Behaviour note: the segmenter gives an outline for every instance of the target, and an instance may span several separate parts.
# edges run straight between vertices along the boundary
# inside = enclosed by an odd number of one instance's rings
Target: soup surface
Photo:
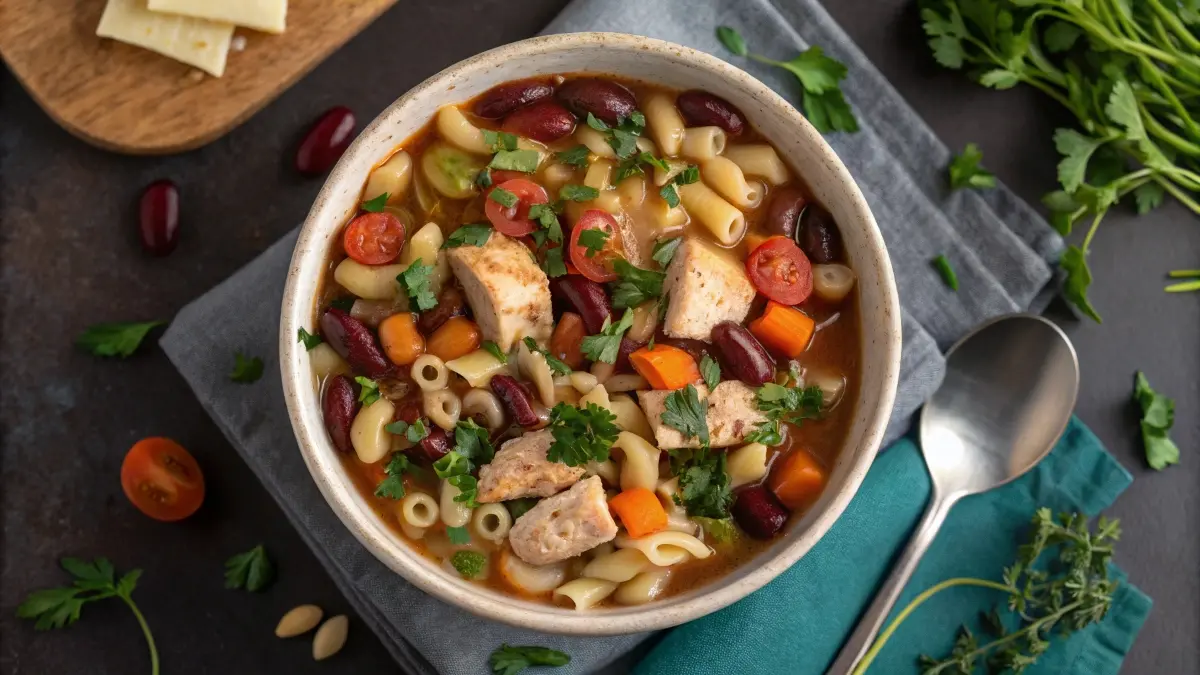
[[[338,237],[316,307],[316,331],[299,335],[310,352],[329,435],[351,477],[385,522],[449,572],[509,594],[586,609],[609,604],[636,605],[702,585],[752,557],[819,498],[846,437],[856,393],[860,342],[854,271],[847,268],[836,224],[732,103],[702,91],[677,92],[615,77],[571,74],[505,83],[462,105],[448,106],[373,170],[363,190],[361,209]]]

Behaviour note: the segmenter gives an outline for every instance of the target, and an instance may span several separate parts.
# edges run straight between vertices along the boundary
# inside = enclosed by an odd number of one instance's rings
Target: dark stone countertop
[[[206,148],[170,158],[121,157],[88,147],[51,123],[7,72],[0,75],[0,260],[3,266],[0,326],[3,540],[0,592],[0,671],[7,673],[146,673],[145,647],[129,612],[117,603],[97,603],[71,631],[41,634],[14,618],[14,607],[29,591],[64,581],[53,561],[62,555],[109,556],[120,569],[145,568],[136,596],[153,628],[167,673],[393,672],[397,669],[375,637],[355,620],[345,652],[326,665],[311,661],[308,640],[278,643],[271,632],[281,613],[299,602],[317,602],[331,614],[351,610],[309,551],[203,411],[160,351],[151,348],[123,363],[97,360],[72,349],[71,340],[87,325],[102,321],[165,318],[234,271],[302,220],[321,182],[298,179],[289,167],[295,141],[316,116],[333,105],[349,105],[365,123],[403,91],[441,68],[484,49],[532,35],[555,15],[562,0],[534,0],[516,5],[498,0],[449,0],[396,7],[242,127]],[[1200,441],[1200,296],[1162,293],[1165,270],[1200,267],[1200,230],[1196,218],[1174,203],[1146,218],[1111,217],[1093,245],[1094,301],[1107,320],[1101,327],[1060,314],[1080,353],[1084,375],[1078,412],[1137,479],[1111,511],[1126,527],[1117,559],[1156,605],[1126,664],[1127,673],[1200,673],[1200,540],[1192,523],[1200,521],[1200,462],[1193,452]],[[988,168],[1032,201],[1054,185],[1053,126],[1066,122],[1061,111],[1028,91],[990,92],[936,66],[926,53],[915,11],[906,0],[843,0],[828,3],[834,15],[943,139],[956,149],[973,140],[983,147]],[[116,480],[122,456],[136,438],[169,434],[191,449],[205,469],[209,496],[199,515],[179,524],[156,524],[132,511]],[[1178,403],[1175,438],[1183,451],[1182,464],[1159,474],[1145,468],[1129,396],[1136,368]],[[135,203],[142,186],[166,176],[182,186],[184,229],[178,250],[165,260],[142,256],[135,235]],[[223,560],[264,541],[279,565],[279,580],[267,593],[256,595],[222,589]]]

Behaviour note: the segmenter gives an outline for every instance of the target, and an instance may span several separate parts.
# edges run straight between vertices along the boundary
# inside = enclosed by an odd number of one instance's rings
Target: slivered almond
[[[318,661],[326,659],[340,651],[346,642],[348,630],[348,617],[344,615],[338,615],[329,619],[318,628],[313,641],[313,658]]]
[[[323,615],[322,609],[315,605],[308,604],[298,606],[288,611],[280,620],[275,631],[276,637],[285,638],[294,637],[310,631],[318,625]]]

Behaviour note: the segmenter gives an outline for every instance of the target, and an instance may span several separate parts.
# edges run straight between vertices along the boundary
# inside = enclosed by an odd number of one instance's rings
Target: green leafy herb
[[[744,439],[747,444],[752,443],[760,443],[769,446],[777,446],[783,442],[782,431],[779,420],[774,419],[768,419],[757,427],[749,434]]]
[[[590,201],[596,199],[599,195],[599,191],[595,188],[583,185],[575,184],[567,184],[562,187],[559,194],[560,198],[567,201],[584,202]]]
[[[358,396],[358,400],[364,407],[369,406],[376,402],[381,396],[377,382],[364,376],[355,376],[354,380],[360,385],[360,390]]]
[[[321,336],[308,333],[303,327],[298,329],[298,341],[304,344],[306,351],[310,351],[323,342]]]
[[[820,419],[823,402],[823,393],[819,386],[802,387],[798,386],[785,386],[775,383],[766,383],[756,392],[756,403],[759,410],[764,413],[767,419],[762,423],[746,438],[746,442],[756,442],[771,446],[782,443],[781,423],[787,423],[798,425],[809,419]]]
[[[704,531],[706,535],[716,542],[726,544],[732,543],[738,536],[738,532],[731,518],[711,518],[700,516],[692,516],[692,519],[698,523]]]
[[[554,278],[566,275],[567,271],[564,260],[562,246],[555,248],[550,248],[546,250],[544,259],[542,264],[542,268],[550,278]]]
[[[606,318],[602,325],[600,334],[587,336],[582,341],[581,350],[586,357],[593,362],[600,361],[611,364],[615,363],[619,353],[620,345],[623,334],[633,325],[633,314],[632,309],[627,309],[621,319],[616,324],[612,324],[611,317]]]
[[[523,342],[530,352],[536,354],[541,354],[546,361],[549,368],[556,375],[568,375],[573,371],[568,365],[553,355],[548,350],[541,348],[531,337],[524,337]]]
[[[562,163],[580,168],[588,167],[589,148],[581,144],[555,154],[555,158]]]
[[[610,232],[599,228],[586,228],[581,231],[577,240],[579,245],[586,249],[586,256],[591,258],[604,249],[611,236]]]
[[[406,493],[403,480],[403,474],[411,470],[410,461],[406,454],[402,452],[394,452],[384,470],[386,476],[378,485],[374,493],[376,497],[398,500],[404,497]]]
[[[632,307],[661,296],[666,273],[657,271],[640,269],[621,257],[613,262],[613,269],[620,279],[614,290],[613,297],[613,306],[618,309]],[[581,235],[580,240],[590,232],[602,232],[598,230],[586,230]]]
[[[375,213],[382,212],[389,199],[389,193],[385,192],[372,199],[362,202],[360,208],[362,211]]]
[[[565,653],[544,647],[532,646],[512,646],[503,644],[491,654],[489,661],[493,675],[516,675],[528,667],[535,666],[559,667],[568,664],[571,658]]]
[[[460,446],[455,448],[432,464],[436,476],[446,480],[451,485],[459,489],[460,493],[453,498],[455,502],[465,503],[469,508],[477,508],[477,480],[471,473],[478,465],[463,452],[468,450]]]
[[[539,153],[535,150],[519,149],[515,150],[502,150],[496,153],[488,166],[492,169],[517,171],[527,173],[532,173],[536,171],[539,163]]]
[[[347,296],[348,297],[343,297],[337,298],[331,301],[329,306],[340,310],[344,312],[349,312],[352,308],[356,298]]]
[[[853,675],[865,673],[899,625],[921,605],[939,592],[960,586],[992,589],[1007,594],[1010,615],[1004,618],[997,610],[984,614],[983,625],[993,639],[983,643],[967,628],[963,626],[950,654],[940,659],[922,655],[919,662],[921,675],[970,675],[981,669],[991,672],[1023,673],[1051,648],[1054,637],[1063,639],[1104,619],[1111,607],[1118,582],[1108,576],[1115,543],[1121,535],[1118,521],[1100,517],[1093,532],[1084,514],[1060,514],[1057,522],[1048,508],[1040,508],[1034,516],[1028,542],[1018,548],[1016,562],[1004,569],[1000,581],[963,577],[946,580],[921,593],[900,611],[867,652],[853,671]]]
[[[494,341],[488,340],[482,343],[482,348],[492,355],[502,364],[507,364],[508,360],[507,356]]]
[[[729,507],[733,501],[731,479],[727,470],[727,453],[721,450],[713,451],[706,446],[696,450],[680,449],[671,451],[673,468],[679,479],[680,490],[674,497],[675,502],[686,507],[689,517],[701,517],[722,520],[730,517]]]
[[[702,357],[700,364],[700,370],[705,383],[711,392],[720,382],[721,376],[721,371],[719,363],[706,353]]]
[[[736,30],[727,26],[719,26],[716,30],[717,38],[726,49],[735,55],[740,56],[747,56],[748,50],[743,38]]]
[[[451,557],[451,563],[455,570],[465,579],[474,579],[480,576],[484,569],[487,563],[487,556],[479,552],[467,550],[458,550]]]
[[[155,327],[166,325],[167,321],[96,324],[88,327],[76,340],[75,344],[80,348],[96,356],[112,356],[127,357],[133,354],[150,331]]]
[[[661,417],[662,423],[679,431],[685,440],[692,438],[698,438],[703,447],[707,447],[709,443],[709,432],[707,420],[707,413],[708,405],[707,400],[700,400],[697,391],[693,385],[689,384],[682,389],[677,390],[667,395],[664,401],[665,410]]]
[[[394,435],[404,436],[408,442],[414,444],[418,443],[429,435],[429,432],[422,420],[419,418],[411,424],[410,424],[401,419],[385,425],[385,430]]]
[[[518,149],[518,137],[511,133],[501,131],[499,132],[485,129],[483,130],[484,142],[493,152],[514,151]]]
[[[547,452],[547,460],[565,463],[569,466],[581,466],[592,460],[602,462],[608,459],[611,446],[621,431],[615,424],[616,416],[608,410],[590,402],[584,407],[578,408],[565,402],[560,402],[553,407],[550,414],[550,425],[553,441]]]
[[[230,375],[230,379],[234,382],[239,383],[253,383],[260,379],[263,373],[264,365],[261,359],[257,357],[247,357],[240,352],[236,352],[234,368]]]
[[[264,546],[260,544],[246,552],[235,555],[225,562],[225,588],[230,589],[243,589],[253,592],[258,592],[264,589],[274,581],[275,573],[274,565],[265,550]]]
[[[595,117],[593,113],[589,112],[586,119],[586,124],[591,128],[597,131],[604,132],[609,130],[609,126],[604,122]]]
[[[946,286],[952,290],[957,291],[959,287],[957,276],[952,266],[945,254],[940,254],[931,261],[931,265],[941,276]]]
[[[514,521],[523,515],[536,505],[540,501],[536,498],[519,498],[503,502]]]
[[[1152,389],[1143,373],[1139,371],[1135,376],[1134,399],[1141,408],[1142,418],[1140,423],[1147,462],[1154,470],[1161,470],[1168,466],[1179,462],[1180,450],[1170,437],[1169,433],[1174,423],[1174,401],[1158,393]]]
[[[652,255],[652,259],[659,263],[662,268],[667,268],[673,259],[676,252],[683,241],[683,237],[676,237],[657,241],[654,245]]]
[[[637,162],[650,165],[663,171],[670,171],[670,166],[666,160],[654,157],[650,152],[641,152],[636,158]]]
[[[1059,265],[1067,274],[1063,289],[1063,296],[1078,308],[1086,315],[1099,323],[1103,320],[1091,304],[1087,296],[1087,292],[1092,280],[1092,276],[1086,262],[1086,249],[1074,245],[1066,247],[1059,260]]]
[[[618,118],[618,123],[616,127],[611,127],[607,124],[589,112],[587,119],[587,125],[593,129],[604,134],[608,143],[613,149],[618,159],[626,159],[637,153],[636,139],[641,134],[645,126],[645,119],[643,114],[635,110],[628,118]]]
[[[491,190],[488,194],[488,198],[506,208],[511,208],[516,206],[520,200],[513,192],[498,187]]]
[[[668,183],[661,188],[659,192],[660,196],[664,199],[668,206],[672,208],[677,207],[680,203],[680,199],[674,183]]]
[[[455,428],[455,450],[461,454],[475,466],[490,463],[494,457],[495,452],[490,440],[489,431],[479,426],[473,419],[467,419],[458,422]]]
[[[949,167],[949,176],[952,189],[975,188],[981,189],[988,188],[994,188],[996,184],[996,176],[979,166],[983,156],[981,151],[975,143],[968,143],[962,153],[954,157]]]
[[[417,310],[424,311],[434,308],[437,304],[437,298],[431,288],[431,275],[433,271],[433,265],[425,265],[420,257],[418,258],[396,277],[398,281]]]
[[[123,601],[133,613],[141,628],[149,649],[152,675],[159,675],[159,658],[155,642],[145,618],[131,596],[142,573],[140,569],[131,570],[117,579],[112,564],[105,558],[101,557],[89,562],[74,558],[63,558],[59,564],[74,578],[71,586],[39,590],[32,593],[17,607],[16,614],[18,618],[35,620],[34,629],[41,631],[66,627],[71,625],[80,618],[82,607],[88,603],[115,597]]]
[[[486,245],[493,231],[490,224],[464,224],[450,234],[443,245],[443,248],[455,248],[466,245],[480,247]]]
[[[487,189],[493,185],[493,179],[490,167],[485,167],[476,175],[475,184],[482,189]]]
[[[447,537],[451,544],[456,545],[467,545],[470,541],[470,536],[468,528],[465,526],[459,526],[457,527],[447,527],[446,529]]]
[[[700,175],[699,168],[695,165],[689,165],[682,170],[673,180],[674,183],[680,185],[685,185],[695,183],[700,180]]]

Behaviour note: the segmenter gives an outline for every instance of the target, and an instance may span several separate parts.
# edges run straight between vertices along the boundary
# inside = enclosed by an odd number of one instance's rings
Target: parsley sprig
[[[477,480],[472,474],[482,465],[492,461],[495,451],[491,443],[487,430],[481,427],[472,418],[458,422],[455,431],[455,446],[450,452],[434,462],[433,469],[438,478],[446,479],[453,486],[461,491],[453,501],[464,503],[471,508],[477,508]]]
[[[114,597],[119,598],[130,608],[143,632],[149,650],[151,666],[151,675],[158,675],[160,671],[158,651],[147,621],[133,599],[132,594],[142,573],[140,569],[131,570],[117,579],[114,568],[109,560],[99,557],[90,562],[68,557],[61,560],[59,565],[73,577],[73,585],[32,592],[17,608],[16,613],[19,618],[34,620],[36,630],[50,630],[69,626],[80,618],[82,608],[85,604]]]
[[[80,348],[94,355],[108,357],[128,357],[134,353],[152,329],[167,324],[166,320],[145,322],[113,323],[97,324],[90,326],[76,338],[75,344]]]
[[[952,189],[975,188],[981,189],[988,188],[994,188],[996,184],[995,176],[980,166],[983,156],[982,152],[975,143],[968,143],[962,153],[954,157],[948,169],[949,176]]]
[[[397,276],[397,280],[417,310],[424,311],[431,309],[437,305],[437,296],[432,292],[431,277],[433,270],[433,265],[423,264],[422,259],[418,258],[414,261],[402,272]]]
[[[693,385],[689,384],[683,388],[670,393],[664,399],[665,410],[661,417],[662,423],[679,431],[685,440],[697,437],[703,447],[707,447],[710,441],[707,421],[708,399],[700,400],[698,392]]]
[[[823,392],[819,386],[786,386],[769,382],[759,388],[756,394],[757,407],[768,418],[746,437],[747,442],[757,442],[772,446],[782,443],[781,423],[788,423],[798,425],[809,419],[820,419],[823,402]],[[799,380],[793,373],[793,385]]]
[[[1134,400],[1140,406],[1142,418],[1140,424],[1146,459],[1152,469],[1161,470],[1179,461],[1180,450],[1170,437],[1169,433],[1174,421],[1174,401],[1152,389],[1145,375],[1139,371],[1135,376]]]
[[[558,667],[570,663],[570,657],[563,652],[539,646],[512,646],[503,644],[490,655],[489,664],[494,675],[515,675],[532,666],[539,666]]]
[[[581,343],[581,351],[588,359],[594,362],[601,361],[611,364],[615,363],[618,357],[622,338],[625,332],[633,325],[633,309],[626,309],[625,313],[617,323],[613,324],[610,316],[605,319],[599,334],[585,337]]]
[[[394,452],[384,469],[385,477],[378,485],[373,494],[378,497],[399,500],[405,496],[406,492],[402,475],[412,469],[408,456],[402,452]]]
[[[633,307],[646,301],[661,297],[666,274],[664,272],[642,269],[635,266],[622,258],[616,258],[613,263],[613,270],[620,279],[613,289],[613,306],[618,309]],[[584,233],[600,230],[590,230]]]
[[[541,348],[531,337],[523,337],[523,343],[531,353],[541,354],[546,361],[549,368],[556,375],[568,375],[573,371],[567,364],[553,355],[548,350]]]
[[[553,441],[547,452],[547,460],[561,462],[571,467],[584,465],[589,461],[603,462],[608,459],[611,447],[621,431],[615,424],[616,416],[608,410],[590,402],[580,409],[565,402],[560,402],[550,411],[550,425]]]
[[[243,589],[253,592],[258,592],[264,589],[274,581],[275,569],[263,545],[261,544],[247,551],[233,556],[225,562],[225,588],[230,589]]]
[[[248,357],[239,351],[235,353],[235,361],[234,368],[229,377],[232,382],[247,384],[255,382],[260,379],[263,373],[264,367],[263,361],[258,357]]]
[[[625,160],[635,156],[638,152],[636,141],[643,133],[646,123],[644,115],[639,111],[634,110],[629,117],[618,117],[616,126],[611,127],[603,121],[595,117],[592,113],[588,113],[586,122],[589,127],[604,134],[608,143],[612,148],[618,159]]]

